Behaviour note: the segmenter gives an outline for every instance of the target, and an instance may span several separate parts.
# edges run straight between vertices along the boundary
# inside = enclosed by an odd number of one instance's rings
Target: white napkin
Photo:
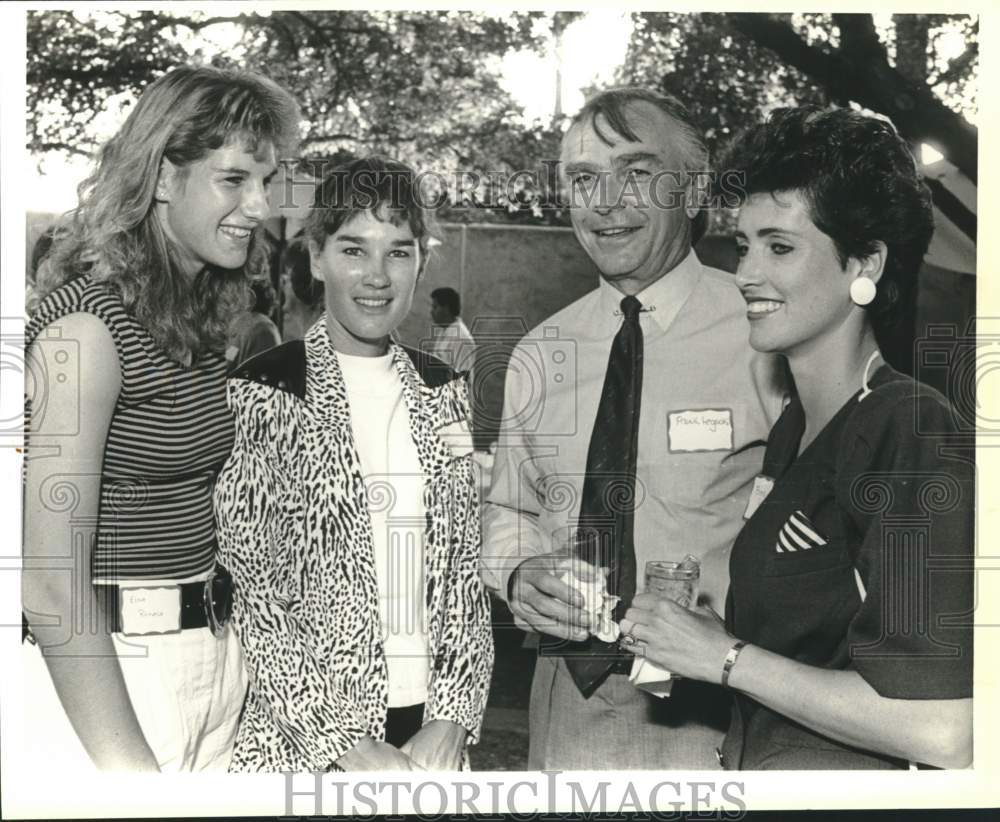
[[[567,559],[567,566],[558,579],[580,593],[584,599],[583,609],[590,615],[590,633],[605,642],[614,642],[620,634],[618,623],[612,621],[612,613],[620,598],[609,594],[606,587],[606,579],[609,569],[594,567],[577,558]],[[574,571],[591,572],[591,578],[587,580],[580,579]]]
[[[635,656],[628,680],[636,687],[652,695],[662,698],[670,697],[673,681],[672,674],[654,663],[641,656]]]

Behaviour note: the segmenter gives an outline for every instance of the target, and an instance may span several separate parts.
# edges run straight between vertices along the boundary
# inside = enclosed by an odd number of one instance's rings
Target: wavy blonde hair
[[[147,88],[117,134],[101,148],[94,171],[79,187],[79,206],[63,217],[48,263],[39,273],[37,285],[40,299],[72,279],[88,274],[96,281],[108,283],[119,293],[128,312],[143,324],[155,341],[176,361],[191,362],[204,350],[223,350],[230,320],[249,305],[246,266],[229,270],[207,265],[192,282],[183,272],[177,253],[155,214],[155,188],[164,157],[183,170],[212,151],[238,139],[250,153],[262,143],[272,143],[279,158],[289,156],[297,142],[300,111],[288,92],[261,74],[208,67],[180,67],[159,78]],[[246,260],[253,260],[258,239],[256,231]]]

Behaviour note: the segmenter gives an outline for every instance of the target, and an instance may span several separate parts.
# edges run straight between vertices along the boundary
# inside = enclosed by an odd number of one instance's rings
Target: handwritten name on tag
[[[693,409],[668,413],[668,447],[670,452],[727,451],[733,450],[733,432],[732,411],[728,409]]]
[[[120,625],[122,634],[132,636],[173,633],[181,630],[181,590],[179,586],[174,586],[122,588],[119,589]]]

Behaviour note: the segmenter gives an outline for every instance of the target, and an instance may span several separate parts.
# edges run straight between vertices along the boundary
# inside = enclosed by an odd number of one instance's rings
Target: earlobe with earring
[[[854,279],[851,283],[849,289],[851,300],[857,305],[862,307],[870,304],[874,299],[876,295],[876,286],[874,282],[870,277],[860,276]]]

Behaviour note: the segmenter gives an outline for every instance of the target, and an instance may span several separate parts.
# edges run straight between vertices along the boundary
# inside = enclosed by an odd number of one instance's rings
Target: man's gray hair
[[[677,135],[680,139],[676,146],[680,152],[685,171],[700,171],[708,169],[709,155],[701,135],[686,107],[676,98],[667,94],[636,86],[625,86],[605,90],[591,97],[571,121],[571,127],[582,122],[589,122],[597,136],[609,146],[613,141],[600,127],[597,121],[599,115],[603,116],[610,128],[621,137],[631,141],[639,141],[639,137],[630,125],[626,110],[632,103],[648,103],[664,113],[677,123]]]

